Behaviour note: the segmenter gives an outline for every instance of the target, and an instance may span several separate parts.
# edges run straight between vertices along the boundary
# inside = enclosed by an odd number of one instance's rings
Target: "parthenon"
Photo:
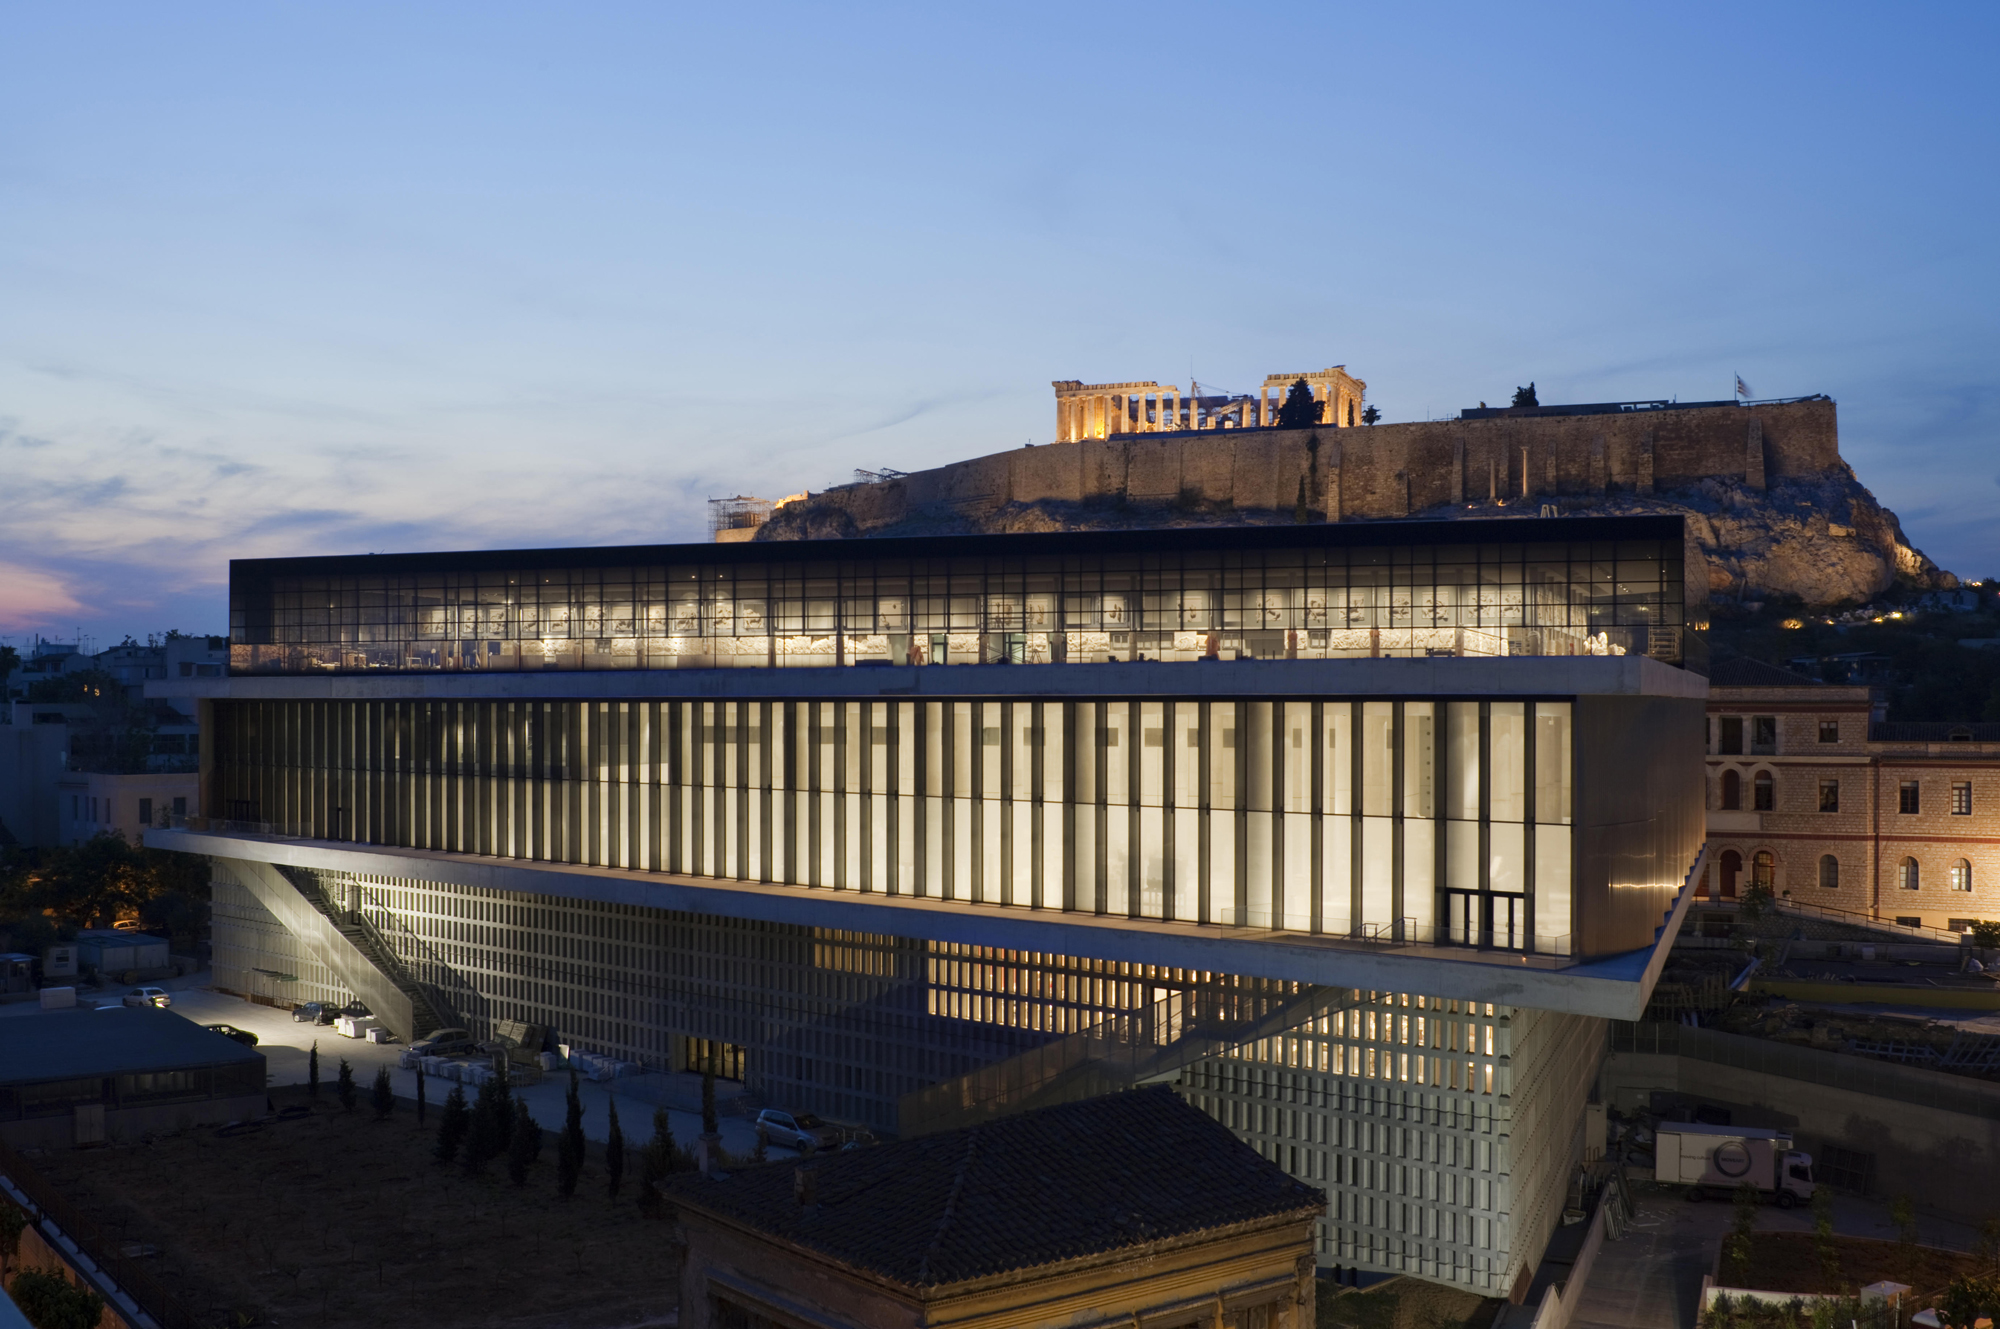
[[[1320,422],[1337,428],[1357,425],[1367,384],[1349,375],[1342,365],[1317,371],[1268,375],[1257,394],[1233,394],[1197,383],[1185,394],[1175,385],[1144,381],[1086,384],[1076,380],[1055,381],[1058,443],[1122,434],[1275,426],[1278,410],[1292,384],[1304,379],[1320,404]]]

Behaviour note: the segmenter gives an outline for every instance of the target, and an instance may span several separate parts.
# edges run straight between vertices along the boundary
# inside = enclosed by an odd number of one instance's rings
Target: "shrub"
[[[31,1268],[15,1275],[9,1289],[16,1306],[36,1329],[95,1329],[104,1311],[104,1300],[93,1290],[72,1285],[62,1274]]]

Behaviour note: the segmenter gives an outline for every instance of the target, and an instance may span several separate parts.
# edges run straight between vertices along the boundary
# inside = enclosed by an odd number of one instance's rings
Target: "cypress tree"
[[[471,1112],[470,1124],[465,1143],[463,1165],[468,1176],[475,1173],[489,1161],[506,1150],[512,1125],[511,1107],[507,1102],[504,1082],[495,1077],[489,1079],[480,1087]]]
[[[378,1120],[386,1119],[394,1109],[394,1096],[388,1067],[384,1065],[378,1068],[371,1090],[371,1102]]]
[[[425,1123],[427,1106],[426,1095],[426,1083],[427,1077],[420,1063],[417,1068],[418,1074],[417,1082],[416,1105],[417,1125],[421,1129]]]
[[[573,1195],[581,1172],[585,1154],[585,1139],[582,1127],[583,1107],[580,1100],[577,1077],[572,1067],[567,1097],[565,1121],[559,1141],[557,1165],[559,1193],[566,1197]]]
[[[660,1107],[653,1113],[653,1136],[642,1151],[642,1181],[655,1183],[673,1171],[675,1158],[675,1147],[668,1109]]]
[[[1323,405],[1314,395],[1304,378],[1300,378],[1293,383],[1279,409],[1276,421],[1277,428],[1293,429],[1309,427],[1320,422]]]
[[[307,1081],[309,1097],[316,1100],[318,1096],[320,1080],[319,1069],[319,1058],[317,1048],[317,1039],[312,1042],[309,1052],[307,1075]]]
[[[719,1134],[715,1094],[715,1079],[712,1067],[704,1069],[702,1085],[701,1110],[703,1133],[709,1137]]]
[[[454,1084],[443,1106],[434,1157],[441,1165],[451,1163],[457,1155],[470,1127],[470,1116],[461,1084]]]
[[[351,1112],[355,1104],[357,1091],[352,1067],[345,1058],[340,1058],[338,1067],[336,1091],[339,1102],[345,1111]]]
[[[510,1179],[516,1188],[524,1186],[528,1170],[538,1158],[542,1142],[542,1131],[529,1113],[526,1103],[518,1098],[514,1100],[515,1115],[508,1147],[507,1166]]]
[[[624,1141],[616,1110],[614,1097],[610,1100],[608,1133],[604,1156],[607,1178],[607,1195],[614,1200],[618,1197],[624,1165]]]

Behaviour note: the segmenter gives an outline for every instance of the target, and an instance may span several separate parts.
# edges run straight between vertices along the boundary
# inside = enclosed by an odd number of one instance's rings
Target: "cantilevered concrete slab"
[[[1705,865],[1701,857],[1690,867],[1651,947],[1570,965],[1551,957],[1417,945],[1372,944],[1304,933],[1252,931],[1216,926],[1012,908],[915,897],[780,885],[347,843],[189,830],[156,830],[146,833],[147,847],[310,868],[408,878],[522,894],[591,900],[742,919],[1244,975],[1339,987],[1406,992],[1624,1020],[1640,1018]]]

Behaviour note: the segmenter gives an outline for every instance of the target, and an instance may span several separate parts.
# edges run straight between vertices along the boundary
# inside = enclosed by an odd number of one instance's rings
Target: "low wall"
[[[1790,1130],[1802,1150],[1818,1155],[1825,1144],[1872,1158],[1869,1193],[1922,1195],[1926,1206],[1975,1223],[1991,1215],[1990,1195],[2000,1187],[2000,1084],[1707,1030],[1664,1026],[1669,1033],[1655,1041],[1644,1037],[1651,1027],[1638,1025],[1616,1035],[1599,1083],[1608,1101],[1625,1109],[1646,1106],[1655,1090],[1674,1092],[1732,1110],[1732,1124]]]
[[[122,1305],[115,1291],[80,1272],[77,1257],[60,1248],[45,1235],[39,1225],[31,1220],[22,1233],[17,1251],[13,1259],[0,1261],[0,1275],[10,1285],[16,1273],[31,1270],[60,1273],[70,1284],[90,1287],[106,1299],[104,1309],[97,1323],[97,1329],[158,1329],[153,1319],[131,1307]],[[0,1194],[0,1204],[12,1203],[4,1194]]]
[[[197,1125],[210,1126],[260,1118],[266,1113],[266,1095],[261,1091],[251,1094],[122,1109],[107,1109],[104,1115],[104,1139],[111,1142],[130,1140],[145,1134],[173,1132]],[[69,1148],[78,1144],[75,1114],[64,1114],[0,1122],[0,1141],[13,1148]]]

